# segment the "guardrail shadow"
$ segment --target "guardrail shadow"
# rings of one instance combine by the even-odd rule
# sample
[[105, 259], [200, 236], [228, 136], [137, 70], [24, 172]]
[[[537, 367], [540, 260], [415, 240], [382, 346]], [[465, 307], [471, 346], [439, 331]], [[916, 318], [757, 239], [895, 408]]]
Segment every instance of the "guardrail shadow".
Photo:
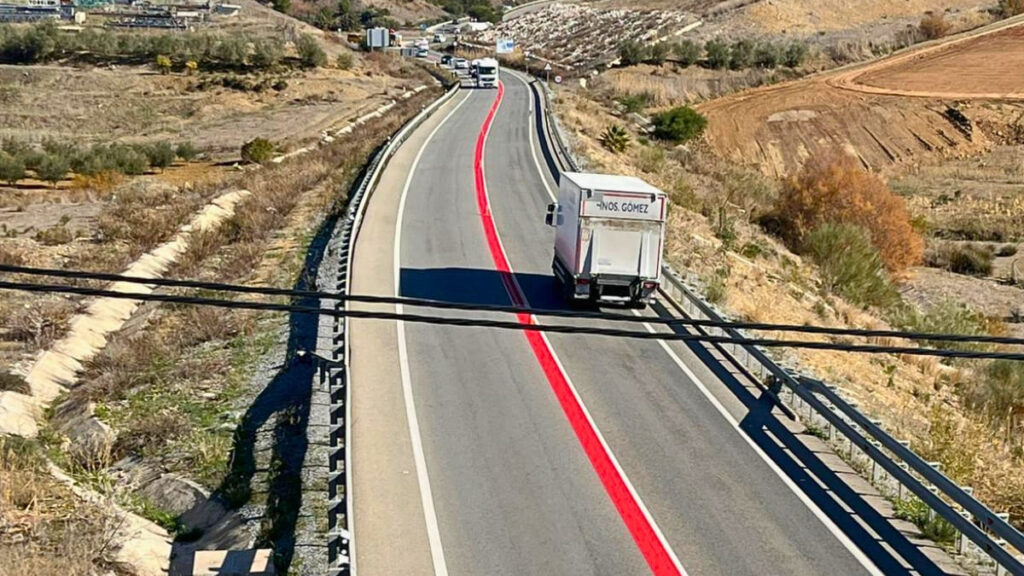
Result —
[[[835, 524], [885, 575], [901, 575], [940, 576], [946, 574], [895, 526], [824, 462], [773, 414], [774, 400], [766, 392], [756, 395], [738, 379], [736, 375], [701, 342], [685, 342], [686, 346], [697, 356], [744, 406], [749, 411], [739, 424], [741, 429]], [[661, 303], [652, 307], [661, 317], [672, 316]], [[690, 334], [684, 326], [672, 326], [673, 331], [679, 334]], [[862, 522], [875, 533], [877, 537], [866, 530]]]
[[[266, 474], [266, 498], [265, 509], [255, 543], [256, 548], [273, 548], [275, 565], [279, 573], [288, 573], [295, 550], [296, 531], [302, 499], [302, 471], [309, 445], [306, 428], [309, 420], [314, 379], [317, 373], [316, 361], [311, 355], [298, 352], [316, 351], [319, 316], [292, 312], [288, 321], [289, 331], [284, 359], [271, 380], [247, 409], [235, 432], [229, 471], [213, 495], [234, 510], [248, 504], [257, 491], [253, 481], [257, 474]], [[323, 224], [312, 242], [306, 256], [303, 272], [294, 286], [294, 290], [316, 290], [317, 274], [337, 218], [332, 216]], [[262, 449], [260, 436], [270, 437], [270, 454], [267, 469], [257, 468], [256, 453]], [[307, 297], [292, 302], [295, 306], [318, 307], [322, 304], [318, 298]]]

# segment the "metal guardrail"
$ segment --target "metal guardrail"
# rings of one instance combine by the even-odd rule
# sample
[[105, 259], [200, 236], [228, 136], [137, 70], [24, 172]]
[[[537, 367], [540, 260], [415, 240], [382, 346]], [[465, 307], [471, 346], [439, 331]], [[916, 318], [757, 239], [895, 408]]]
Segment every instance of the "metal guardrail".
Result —
[[[1024, 535], [1010, 524], [1008, 514], [995, 512], [972, 496], [971, 488], [959, 486], [942, 472], [938, 463], [928, 462], [882, 428], [880, 422], [871, 419], [857, 409], [855, 403], [845, 400], [837, 390], [818, 380], [804, 375], [795, 375], [777, 363], [762, 348], [747, 345], [725, 344], [716, 347], [754, 377], [788, 415], [800, 417], [807, 424], [826, 428], [829, 439], [844, 444], [835, 434], [841, 434], [849, 448], [847, 458], [851, 465], [865, 469], [870, 466], [870, 482], [888, 497], [902, 500], [908, 493], [921, 500], [937, 515], [957, 530], [955, 552], [976, 562], [994, 566], [998, 575], [1009, 574], [1024, 576]], [[727, 318], [699, 296], [696, 289], [666, 264], [662, 271], [662, 292], [671, 299], [680, 311], [691, 318], [723, 321]], [[552, 146], [551, 155], [556, 158], [559, 171], [579, 171], [579, 165], [566, 145], [566, 140], [552, 112], [549, 90], [544, 86], [545, 145]], [[700, 332], [740, 338], [746, 336], [742, 330], [711, 328]], [[539, 82], [532, 82], [536, 100], [540, 99]], [[782, 393], [783, 385], [789, 394]], [[1016, 555], [1007, 546], [1017, 550]]]
[[[347, 425], [351, 415], [351, 391], [349, 379], [350, 367], [349, 341], [345, 337], [349, 325], [347, 319], [334, 318], [332, 359], [334, 363], [328, 367], [330, 403], [330, 444], [328, 490], [328, 556], [329, 576], [355, 576], [351, 479], [351, 430]], [[345, 295], [351, 282], [353, 250], [368, 201], [385, 167], [398, 149], [418, 127], [459, 90], [459, 84], [453, 84], [447, 91], [413, 118], [375, 154], [349, 201], [344, 217], [341, 221], [339, 262], [336, 293]], [[348, 308], [348, 302], [335, 301], [336, 308]]]

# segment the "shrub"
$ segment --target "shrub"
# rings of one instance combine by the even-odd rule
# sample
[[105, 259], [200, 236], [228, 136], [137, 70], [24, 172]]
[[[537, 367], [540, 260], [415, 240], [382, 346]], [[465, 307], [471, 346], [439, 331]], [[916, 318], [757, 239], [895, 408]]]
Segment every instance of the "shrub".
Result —
[[653, 96], [648, 92], [643, 92], [638, 94], [628, 94], [621, 97], [618, 100], [623, 106], [628, 113], [639, 113], [643, 112], [645, 108], [651, 104], [653, 100]]
[[937, 249], [928, 253], [926, 262], [929, 266], [946, 269], [954, 273], [975, 276], [987, 276], [991, 274], [995, 255], [994, 251], [990, 246], [974, 244], [961, 244], [949, 243], [941, 246]]
[[0, 369], [0, 392], [5, 391], [10, 391], [25, 394], [31, 394], [31, 388], [22, 376], [6, 371], [5, 369]]
[[155, 168], [162, 170], [171, 165], [175, 157], [175, 150], [169, 142], [164, 141], [145, 147], [144, 152], [150, 165]]
[[311, 68], [324, 66], [327, 61], [326, 55], [314, 37], [308, 34], [301, 35], [296, 43], [296, 48], [300, 61], [304, 67]]
[[809, 51], [807, 45], [801, 42], [794, 42], [787, 47], [785, 51], [783, 61], [786, 66], [793, 68], [799, 67], [805, 60]]
[[701, 53], [701, 46], [691, 40], [684, 40], [674, 46], [674, 53], [680, 64], [686, 67], [692, 66], [699, 60]]
[[36, 171], [40, 179], [44, 181], [49, 182], [55, 187], [57, 183], [65, 178], [70, 168], [68, 160], [61, 156], [47, 155], [43, 160]]
[[957, 534], [956, 528], [940, 516], [933, 514], [927, 504], [912, 495], [909, 499], [896, 500], [894, 510], [897, 518], [909, 521], [918, 526], [925, 537], [940, 544], [949, 545], [955, 541]]
[[622, 64], [626, 66], [636, 65], [642, 63], [647, 57], [648, 52], [643, 44], [634, 40], [628, 40], [619, 45], [619, 56]]
[[926, 39], [932, 40], [944, 37], [948, 32], [951, 26], [944, 20], [944, 14], [940, 12], [931, 12], [924, 16], [919, 24], [919, 30]]
[[274, 10], [283, 13], [288, 13], [291, 7], [291, 0], [272, 0], [271, 4]]
[[35, 171], [39, 168], [46, 156], [43, 152], [31, 149], [17, 155], [18, 157], [25, 165], [27, 169]]
[[343, 52], [336, 57], [336, 61], [335, 63], [337, 68], [343, 70], [350, 70], [354, 65], [354, 57], [352, 53], [348, 52]]
[[149, 161], [147, 155], [142, 151], [130, 146], [119, 144], [110, 147], [108, 151], [110, 162], [122, 173], [128, 175], [140, 175], [146, 172], [149, 166]]
[[198, 152], [194, 145], [191, 141], [186, 141], [178, 144], [175, 150], [175, 153], [177, 157], [186, 162], [194, 160], [198, 154]]
[[754, 61], [754, 46], [750, 41], [744, 40], [734, 42], [731, 48], [729, 62], [729, 67], [733, 70], [739, 70], [749, 68]]
[[283, 50], [281, 46], [278, 42], [267, 39], [261, 39], [254, 42], [251, 58], [253, 65], [264, 69], [273, 67], [279, 64], [283, 55]]
[[9, 184], [7, 185], [14, 186], [20, 180], [24, 178], [26, 173], [26, 167], [24, 161], [20, 158], [9, 154], [5, 152], [0, 152], [0, 180]]
[[758, 45], [754, 55], [754, 62], [758, 67], [765, 68], [774, 68], [784, 61], [785, 58], [783, 49], [779, 46], [770, 42], [766, 42]]
[[678, 143], [688, 141], [701, 135], [707, 125], [707, 119], [694, 109], [686, 106], [674, 108], [656, 115], [652, 119], [654, 126], [653, 135], [657, 138]]
[[662, 65], [666, 60], [672, 48], [666, 43], [657, 43], [650, 46], [647, 50], [646, 61], [656, 65]]
[[268, 162], [272, 157], [276, 149], [273, 143], [266, 139], [258, 137], [245, 143], [241, 149], [241, 156], [243, 161], [250, 163], [257, 163], [262, 164]]
[[663, 148], [659, 146], [645, 146], [639, 150], [635, 160], [637, 167], [643, 172], [652, 174], [661, 172], [665, 164], [665, 152]]
[[47, 229], [38, 231], [35, 236], [35, 239], [42, 244], [49, 246], [54, 246], [66, 244], [73, 241], [76, 236], [71, 230], [67, 228], [66, 223], [63, 221]]
[[1004, 18], [1008, 18], [1014, 16], [1024, 13], [1024, 0], [1000, 0], [998, 6], [999, 12]]
[[[955, 301], [943, 301], [922, 312], [907, 306], [902, 306], [893, 310], [890, 321], [902, 329], [915, 332], [975, 335], [989, 335], [989, 321], [982, 315]], [[971, 344], [928, 340], [923, 343], [929, 347], [945, 349], [967, 349], [978, 350], [988, 348], [987, 344]]]
[[996, 256], [1001, 257], [1010, 257], [1016, 255], [1018, 252], [1018, 246], [1011, 244], [1007, 244], [1000, 247], [996, 252]]
[[630, 144], [630, 137], [628, 133], [622, 126], [616, 125], [612, 125], [607, 127], [601, 135], [599, 141], [603, 147], [613, 153], [618, 154], [626, 151]]
[[786, 180], [775, 203], [774, 217], [779, 227], [778, 232], [791, 247], [800, 248], [808, 234], [825, 223], [853, 224], [868, 229], [888, 272], [898, 272], [921, 261], [924, 249], [923, 240], [913, 228], [904, 201], [893, 193], [880, 177], [864, 170], [849, 156], [840, 154], [811, 159], [799, 174]]
[[1024, 412], [1024, 363], [1008, 360], [997, 360], [988, 364], [984, 371], [984, 378], [976, 379], [966, 393], [966, 401], [971, 408], [988, 416], [993, 422], [1001, 425], [1014, 414]]
[[161, 74], [168, 74], [171, 70], [172, 66], [172, 62], [170, 57], [161, 54], [156, 56], [155, 63], [156, 68], [160, 71]]
[[876, 247], [872, 244], [870, 233], [865, 229], [856, 225], [825, 223], [810, 233], [805, 240], [803, 250], [817, 265], [826, 290], [834, 293], [855, 304], [863, 306], [882, 306], [890, 304], [896, 299], [896, 293], [890, 284], [881, 258]]
[[707, 42], [705, 46], [706, 56], [706, 67], [713, 69], [723, 69], [729, 66], [731, 59], [730, 47], [721, 41], [713, 40]]

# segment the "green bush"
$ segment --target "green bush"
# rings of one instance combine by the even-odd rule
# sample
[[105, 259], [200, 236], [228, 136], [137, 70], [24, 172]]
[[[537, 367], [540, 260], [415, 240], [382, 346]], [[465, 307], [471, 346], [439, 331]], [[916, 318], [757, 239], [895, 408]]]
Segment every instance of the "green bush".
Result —
[[191, 141], [186, 141], [178, 144], [175, 150], [176, 156], [185, 162], [189, 162], [195, 159], [198, 154], [197, 149]]
[[805, 60], [809, 51], [807, 45], [801, 42], [794, 42], [786, 48], [783, 61], [786, 66], [793, 68], [801, 66]]
[[1018, 252], [1018, 246], [1011, 244], [1007, 244], [1000, 247], [996, 252], [996, 256], [1001, 257], [1010, 257], [1016, 255]]
[[348, 52], [343, 52], [337, 56], [335, 64], [338, 69], [345, 70], [350, 70], [354, 65], [354, 57], [352, 53]]
[[46, 154], [38, 150], [28, 149], [18, 155], [18, 157], [24, 164], [27, 169], [36, 171], [46, 157]]
[[304, 67], [311, 68], [324, 66], [327, 61], [326, 55], [314, 37], [308, 34], [301, 35], [296, 43], [296, 48], [300, 61]]
[[707, 126], [707, 119], [697, 111], [689, 107], [677, 107], [656, 115], [652, 119], [654, 127], [653, 135], [660, 139], [678, 143], [685, 142], [700, 136]]
[[636, 65], [642, 63], [647, 57], [647, 48], [641, 43], [634, 40], [628, 40], [619, 45], [619, 56], [622, 64], [626, 66]]
[[705, 46], [706, 56], [705, 62], [707, 67], [713, 69], [723, 69], [729, 67], [731, 60], [731, 54], [729, 46], [723, 42], [715, 40], [707, 41]]
[[653, 102], [653, 96], [648, 92], [644, 92], [637, 94], [629, 94], [622, 96], [618, 99], [619, 103], [622, 104], [626, 112], [631, 113], [641, 113]]
[[954, 273], [975, 276], [988, 276], [992, 273], [995, 251], [991, 246], [980, 244], [962, 244], [948, 243], [927, 254], [926, 262], [929, 266], [946, 269]]
[[757, 67], [769, 69], [774, 68], [780, 64], [785, 58], [783, 49], [777, 45], [769, 42], [765, 42], [758, 45], [754, 54], [754, 62]]
[[813, 230], [805, 239], [803, 251], [817, 264], [825, 289], [842, 297], [849, 302], [862, 306], [885, 306], [894, 302], [898, 296], [887, 278], [883, 262], [866, 229], [854, 225], [826, 223]]
[[251, 58], [251, 63], [255, 66], [262, 69], [269, 69], [277, 66], [280, 62], [284, 54], [283, 48], [279, 42], [269, 39], [258, 39], [253, 42]]
[[999, 12], [1004, 18], [1008, 18], [1014, 16], [1024, 13], [1024, 0], [999, 0], [998, 7]]
[[[944, 301], [923, 312], [906, 305], [894, 308], [890, 315], [890, 322], [903, 329], [914, 332], [975, 335], [977, 336], [989, 334], [989, 321], [982, 315], [955, 301]], [[925, 341], [925, 346], [944, 349], [958, 349], [981, 350], [989, 348], [988, 344], [969, 344], [938, 341]]]
[[119, 144], [111, 146], [108, 150], [110, 164], [118, 171], [127, 175], [140, 175], [145, 173], [149, 166], [148, 157], [144, 152], [128, 145]]
[[729, 68], [733, 70], [739, 70], [751, 67], [754, 61], [754, 46], [752, 42], [745, 40], [740, 40], [733, 43], [730, 51]]
[[599, 138], [599, 141], [603, 147], [613, 153], [618, 154], [626, 151], [630, 144], [630, 138], [629, 134], [622, 126], [616, 125], [611, 125], [605, 129]]
[[943, 545], [950, 545], [955, 541], [957, 533], [956, 528], [946, 520], [931, 511], [927, 504], [912, 495], [909, 499], [896, 500], [894, 507], [896, 517], [913, 523], [921, 529], [922, 533], [926, 538]]
[[271, 160], [276, 149], [273, 143], [264, 138], [256, 138], [245, 143], [241, 149], [241, 156], [243, 161], [250, 163], [257, 163], [262, 164]]
[[682, 66], [687, 67], [694, 65], [700, 58], [702, 49], [700, 45], [691, 40], [684, 40], [674, 46], [674, 53], [678, 61]]
[[650, 46], [647, 50], [646, 61], [652, 64], [661, 65], [665, 62], [672, 48], [667, 43], [657, 43]]
[[24, 178], [26, 174], [26, 166], [21, 158], [4, 152], [0, 152], [0, 181], [6, 182], [11, 186], [16, 185], [18, 181]]
[[144, 147], [144, 152], [151, 167], [162, 170], [169, 166], [173, 163], [175, 156], [175, 150], [169, 142], [163, 141]]
[[70, 169], [69, 161], [65, 158], [61, 156], [51, 155], [47, 155], [43, 160], [36, 171], [40, 179], [50, 183], [55, 187], [57, 183], [65, 178]]

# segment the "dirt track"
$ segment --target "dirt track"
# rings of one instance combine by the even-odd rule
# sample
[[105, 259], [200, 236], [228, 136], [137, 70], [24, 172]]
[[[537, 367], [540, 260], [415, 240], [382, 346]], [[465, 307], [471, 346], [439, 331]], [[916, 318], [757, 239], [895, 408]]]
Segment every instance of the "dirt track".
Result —
[[881, 169], [925, 155], [964, 157], [985, 150], [990, 143], [981, 131], [952, 121], [945, 111], [958, 100], [995, 99], [1005, 100], [1024, 99], [1024, 78], [1018, 73], [1024, 61], [1024, 20], [1018, 18], [940, 43], [927, 45], [880, 61], [798, 81], [758, 89], [708, 102], [698, 108], [709, 117], [709, 142], [718, 152], [739, 162], [757, 165], [766, 173], [778, 177], [798, 169], [808, 157], [839, 149], [856, 154], [868, 168]]

